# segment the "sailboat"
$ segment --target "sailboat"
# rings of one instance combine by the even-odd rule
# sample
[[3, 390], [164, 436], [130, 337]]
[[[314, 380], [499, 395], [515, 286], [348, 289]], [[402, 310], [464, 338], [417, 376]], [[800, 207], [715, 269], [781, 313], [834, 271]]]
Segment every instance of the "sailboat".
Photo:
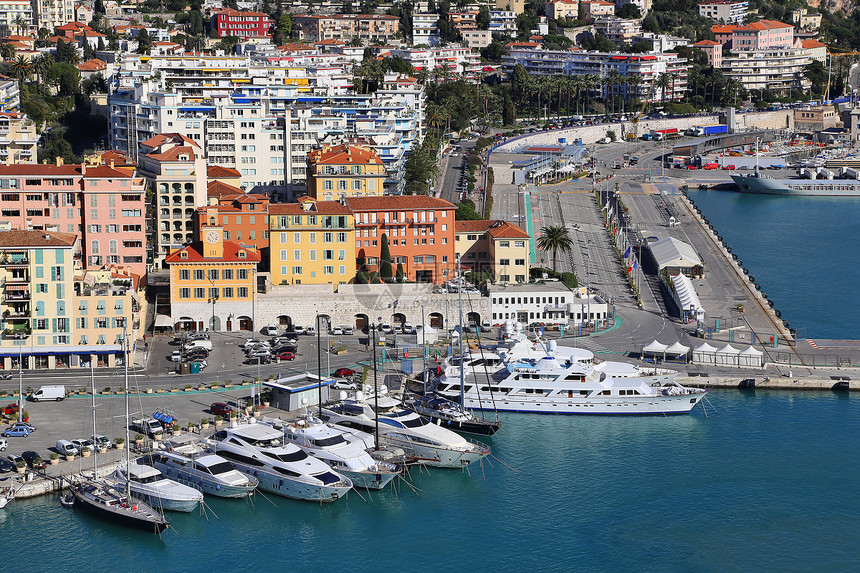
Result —
[[[16, 490], [15, 487], [15, 481], [13, 477], [9, 477], [0, 479], [0, 509], [5, 508], [15, 497]], [[5, 482], [11, 480], [10, 484], [6, 486]]]
[[[120, 491], [109, 481], [98, 479], [98, 450], [93, 454], [94, 464], [93, 478], [84, 480], [72, 486], [71, 491], [75, 501], [75, 505], [83, 508], [100, 517], [123, 525], [151, 531], [158, 534], [164, 531], [169, 525], [164, 516], [148, 505]], [[96, 434], [95, 394], [94, 375], [91, 364], [91, 375], [93, 402], [92, 406], [93, 418], [93, 434]], [[128, 420], [128, 354], [126, 345], [125, 360], [126, 420]], [[125, 455], [126, 466], [129, 462], [127, 449]], [[128, 441], [128, 424], [126, 424], [126, 444]]]

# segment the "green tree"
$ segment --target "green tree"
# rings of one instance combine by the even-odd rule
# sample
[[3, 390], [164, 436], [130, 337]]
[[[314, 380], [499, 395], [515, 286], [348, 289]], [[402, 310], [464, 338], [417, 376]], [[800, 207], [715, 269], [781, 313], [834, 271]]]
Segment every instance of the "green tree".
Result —
[[396, 274], [395, 274], [397, 283], [401, 283], [405, 281], [405, 276], [403, 267], [402, 263], [397, 262], [397, 265], [396, 270]]
[[61, 39], [57, 40], [56, 57], [57, 62], [63, 62], [72, 64], [76, 64], [79, 58], [73, 45]]
[[536, 244], [541, 250], [552, 252], [553, 260], [553, 270], [556, 271], [557, 253], [560, 251], [564, 253], [569, 252], [573, 246], [573, 241], [566, 227], [559, 225], [555, 225], [542, 228], [541, 231], [542, 235], [537, 240]]
[[0, 56], [5, 60], [11, 60], [15, 57], [16, 51], [13, 45], [6, 43], [2, 43], [4, 44], [0, 44]]
[[58, 62], [52, 66], [47, 78], [48, 83], [52, 84], [57, 88], [59, 95], [64, 96], [73, 95], [80, 92], [80, 74], [77, 68], [72, 64], [65, 62]]
[[22, 55], [19, 55], [13, 62], [11, 68], [12, 73], [19, 83], [19, 90], [23, 90], [23, 81], [32, 73], [32, 67], [31, 62]]
[[387, 234], [383, 232], [381, 242], [381, 248], [380, 257], [379, 274], [382, 279], [387, 282], [393, 277], [392, 270], [390, 249]]
[[641, 18], [641, 14], [639, 8], [635, 4], [631, 3], [626, 3], [616, 10], [616, 15], [621, 18], [628, 19], [637, 19]]
[[488, 30], [490, 21], [490, 13], [489, 9], [486, 5], [482, 5], [480, 8], [476, 17], [477, 29], [480, 30]]
[[474, 202], [469, 199], [465, 199], [457, 205], [457, 209], [455, 213], [455, 220], [479, 220], [483, 218], [476, 211]]
[[512, 100], [509, 95], [506, 94], [504, 99], [503, 110], [503, 125], [513, 125], [516, 120], [516, 109]]
[[84, 60], [87, 61], [95, 58], [95, 54], [93, 49], [90, 43], [85, 38], [83, 48]]
[[804, 76], [812, 83], [811, 90], [812, 94], [823, 94], [825, 85], [827, 78], [827, 71], [822, 63], [818, 60], [814, 60], [804, 68]]
[[291, 37], [293, 26], [293, 19], [289, 13], [283, 12], [279, 17], [277, 21], [277, 28], [285, 38]]
[[138, 44], [137, 48], [136, 53], [141, 54], [149, 54], [151, 51], [152, 41], [148, 31], [144, 28], [139, 31], [136, 37]]

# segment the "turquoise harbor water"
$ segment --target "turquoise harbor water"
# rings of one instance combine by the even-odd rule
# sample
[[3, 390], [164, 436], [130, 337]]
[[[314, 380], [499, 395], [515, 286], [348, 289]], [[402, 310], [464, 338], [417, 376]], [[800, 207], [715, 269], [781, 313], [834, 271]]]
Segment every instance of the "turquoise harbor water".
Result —
[[788, 197], [743, 194], [734, 192], [689, 190], [688, 194], [743, 262], [792, 327], [811, 338], [860, 339], [860, 305], [854, 304], [853, 293], [860, 279], [860, 198]]
[[215, 515], [169, 514], [175, 529], [159, 537], [108, 525], [77, 510], [62, 508], [53, 496], [16, 501], [0, 513], [3, 553], [21, 571], [91, 570], [96, 571], [409, 571], [607, 571], [846, 570], [860, 566], [854, 542], [860, 495], [851, 485], [860, 471], [855, 439], [859, 429], [858, 409], [847, 395], [819, 392], [718, 391], [709, 396], [718, 411], [673, 417], [576, 417], [506, 414], [504, 430], [489, 440], [499, 461], [473, 468], [470, 475], [457, 471], [413, 472], [410, 479], [419, 492], [402, 485], [399, 492], [375, 493], [369, 505], [356, 495], [327, 506], [257, 496], [253, 506], [246, 501], [208, 500]]

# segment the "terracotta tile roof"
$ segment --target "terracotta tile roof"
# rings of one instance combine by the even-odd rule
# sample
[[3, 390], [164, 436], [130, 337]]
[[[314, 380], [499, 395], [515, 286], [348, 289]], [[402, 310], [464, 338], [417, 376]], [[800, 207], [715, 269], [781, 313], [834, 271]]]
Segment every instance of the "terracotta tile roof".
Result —
[[[62, 165], [46, 164], [16, 164], [14, 165], [0, 165], [0, 176], [41, 176], [45, 177], [60, 176], [73, 177], [82, 175], [82, 168], [80, 164], [66, 164]], [[133, 175], [113, 169], [106, 165], [98, 165], [96, 166], [86, 166], [86, 178], [110, 178], [114, 179], [119, 178], [128, 179]]]
[[302, 203], [269, 204], [269, 215], [276, 215], [299, 214], [307, 212], [317, 214], [348, 215], [352, 214], [350, 208], [337, 201], [311, 201], [312, 205], [308, 211], [304, 211]]
[[213, 12], [213, 15], [236, 16], [250, 17], [251, 16], [258, 17], [262, 17], [268, 19], [270, 17], [266, 14], [261, 12], [245, 11], [241, 11], [229, 8], [225, 8]]
[[228, 196], [240, 195], [245, 194], [243, 190], [237, 187], [216, 180], [209, 182], [207, 189], [207, 195], [210, 197], [226, 198]]
[[16, 41], [8, 41], [3, 44], [11, 46], [17, 50], [24, 49], [29, 49], [31, 45]]
[[98, 59], [92, 59], [77, 65], [77, 68], [81, 71], [101, 71], [106, 69], [107, 67], [106, 63]]
[[[150, 153], [145, 155], [148, 157], [160, 161], [166, 162], [185, 161], [194, 161], [196, 157], [194, 148], [187, 146], [177, 146], [169, 149], [162, 153]], [[180, 156], [187, 155], [184, 159]]]
[[86, 31], [90, 31], [93, 29], [88, 26], [80, 22], [69, 22], [69, 23], [56, 27], [55, 30], [60, 30], [67, 31], [65, 30], [74, 31], [84, 30]]
[[757, 30], [776, 29], [793, 28], [793, 25], [773, 20], [761, 20], [745, 26], [740, 26], [736, 29], [743, 30]]
[[819, 48], [823, 47], [826, 48], [826, 44], [823, 43], [816, 39], [809, 39], [802, 42], [802, 47], [806, 49]]
[[[201, 241], [197, 241], [168, 255], [164, 260], [169, 264], [175, 263], [220, 262], [244, 262], [257, 263], [262, 259], [258, 251], [241, 246], [238, 242], [224, 240], [223, 243], [223, 257], [215, 258], [204, 258], [203, 253], [203, 246]], [[181, 252], [188, 252], [187, 258], [181, 258]], [[239, 252], [245, 252], [244, 257], [239, 257]]]
[[702, 47], [709, 46], [717, 46], [722, 45], [719, 43], [714, 41], [708, 40], [703, 40], [693, 44], [693, 46], [698, 46]]
[[136, 163], [130, 159], [131, 158], [121, 152], [113, 150], [109, 150], [104, 152], [100, 155], [102, 162], [108, 164], [113, 160], [115, 165], [136, 165]]
[[311, 162], [317, 164], [333, 164], [337, 165], [356, 164], [373, 164], [382, 165], [382, 161], [372, 149], [365, 148], [344, 144], [332, 147], [326, 146], [319, 150], [309, 151], [308, 156]]
[[241, 174], [238, 170], [217, 165], [211, 165], [207, 167], [207, 178], [240, 178]]
[[506, 45], [506, 47], [511, 48], [511, 47], [516, 48], [529, 48], [538, 47], [542, 44], [535, 42], [511, 42]]
[[131, 174], [123, 172], [105, 165], [100, 165], [96, 166], [88, 166], [86, 169], [86, 178], [108, 178], [112, 179], [119, 178], [132, 178]]
[[333, 45], [337, 46], [346, 45], [346, 43], [340, 40], [335, 39], [331, 38], [333, 39], [328, 39], [316, 42], [315, 41], [315, 45], [322, 45], [326, 46], [329, 45]]
[[456, 233], [487, 233], [493, 238], [530, 238], [527, 232], [520, 227], [507, 221], [499, 220], [472, 220], [468, 221], [456, 221]]
[[454, 205], [444, 200], [424, 195], [393, 195], [391, 196], [363, 197], [349, 197], [345, 198], [346, 205], [354, 211], [373, 211], [396, 210], [423, 209], [457, 209]]
[[158, 134], [140, 144], [148, 147], [155, 148], [165, 143], [172, 142], [177, 144], [200, 148], [198, 144], [191, 139], [179, 133], [171, 132], [173, 133], [166, 133]]
[[710, 30], [715, 34], [731, 34], [737, 29], [741, 27], [737, 25], [713, 25]]
[[73, 246], [77, 240], [77, 235], [73, 233], [66, 233], [36, 230], [11, 230], [0, 233], [0, 247], [8, 248], [25, 247], [52, 247]]

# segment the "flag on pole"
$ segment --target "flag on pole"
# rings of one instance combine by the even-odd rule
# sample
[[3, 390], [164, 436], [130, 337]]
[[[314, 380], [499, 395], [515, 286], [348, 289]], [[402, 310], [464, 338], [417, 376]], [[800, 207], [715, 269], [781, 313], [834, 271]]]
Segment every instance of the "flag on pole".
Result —
[[633, 266], [631, 265], [632, 266], [628, 266], [626, 270], [627, 274], [630, 274], [632, 272]]
[[629, 247], [628, 245], [626, 252], [625, 250], [624, 257], [625, 259], [629, 257], [631, 253], [632, 247]]
[[634, 260], [633, 266], [632, 267], [633, 269], [637, 269], [638, 267], [638, 260]]
[[614, 210], [614, 206], [612, 207], [610, 207], [607, 213], [607, 219], [611, 219]]
[[608, 209], [609, 205], [608, 200], [607, 201], [601, 210], [602, 211], [606, 211]]

